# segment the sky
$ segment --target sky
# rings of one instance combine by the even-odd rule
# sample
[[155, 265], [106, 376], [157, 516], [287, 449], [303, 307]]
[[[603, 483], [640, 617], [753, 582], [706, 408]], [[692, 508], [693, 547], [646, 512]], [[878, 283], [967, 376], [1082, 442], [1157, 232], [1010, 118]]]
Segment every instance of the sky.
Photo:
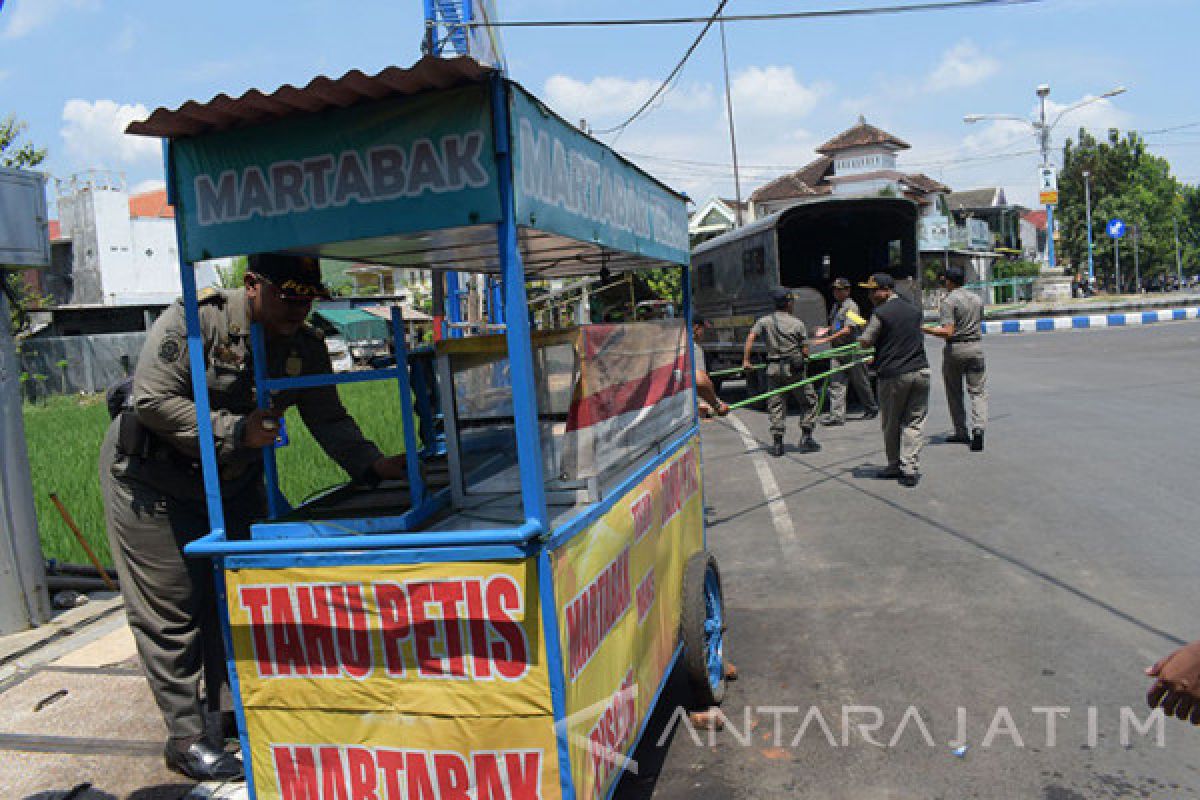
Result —
[[[761, 184], [812, 161], [815, 147], [855, 123], [859, 115], [913, 145], [898, 162], [903, 171], [926, 173], [957, 190], [1003, 185], [1010, 202], [1036, 203], [1038, 156], [1031, 127], [1021, 120], [963, 124], [965, 113], [1032, 117], [1037, 108], [1036, 85], [1049, 83], [1051, 120], [1063, 109], [1119, 86], [1128, 91], [1110, 100], [1098, 100], [1065, 115], [1053, 131], [1054, 160], [1061, 162], [1061, 144], [1082, 126], [1101, 136], [1112, 126], [1144, 132], [1152, 151], [1170, 160], [1174, 174], [1187, 183], [1200, 183], [1200, 84], [1195, 71], [1200, 2], [1194, 0], [1046, 0], [1040, 4], [887, 16], [726, 24], [726, 34], [743, 198]], [[43, 169], [58, 179], [90, 168], [120, 171], [133, 191], [162, 186], [161, 148], [156, 140], [123, 135], [124, 126], [160, 106], [306, 82], [318, 74], [338, 76], [355, 67], [371, 74], [389, 65], [406, 66], [419, 59], [423, 4], [417, 0], [358, 0], [354, 2], [219, 0], [186, 3], [127, 0], [0, 0], [0, 117], [13, 113], [29, 125], [27, 139], [50, 150]], [[596, 131], [619, 124], [659, 86], [702, 27], [691, 26], [560, 29], [504, 29], [500, 33], [510, 75], [573, 123], [583, 119]], [[714, 26], [662, 100], [619, 134], [598, 137], [695, 201], [734, 194], [719, 33]], [[717, 0], [606, 1], [497, 0], [499, 19], [534, 20], [701, 16], [713, 13]], [[728, 0], [727, 15], [859, 6], [871, 2]]]

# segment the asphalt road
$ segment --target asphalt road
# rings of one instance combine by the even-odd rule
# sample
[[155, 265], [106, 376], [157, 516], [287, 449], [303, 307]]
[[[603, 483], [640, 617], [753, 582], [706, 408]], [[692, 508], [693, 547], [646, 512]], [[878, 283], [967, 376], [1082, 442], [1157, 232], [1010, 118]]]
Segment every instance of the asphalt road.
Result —
[[[923, 482], [915, 490], [861, 476], [863, 466], [884, 463], [878, 423], [858, 421], [818, 432], [822, 453], [771, 459], [761, 452], [769, 438], [765, 413], [736, 411], [751, 447], [735, 422], [711, 422], [703, 426], [707, 500], [714, 512], [708, 540], [723, 569], [731, 657], [742, 671], [723, 707], [733, 727], [697, 743], [682, 725], [662, 732], [679, 691], [669, 691], [637, 754], [638, 774], [625, 777], [620, 798], [974, 798], [1062, 800], [1139, 797], [1186, 798], [1200, 795], [1200, 730], [1167, 719], [1161, 743], [1127, 725], [1128, 743], [1122, 744], [1122, 706], [1146, 720], [1144, 666], [1200, 632], [1200, 548], [1197, 544], [1200, 404], [1200, 322], [1151, 327], [987, 337], [991, 418], [984, 454], [959, 445], [931, 443], [922, 454]], [[929, 344], [935, 377], [927, 436], [949, 433], [938, 346]], [[965, 720], [966, 751], [955, 754], [960, 714]], [[775, 504], [767, 503], [772, 478], [780, 490]], [[793, 416], [788, 441], [794, 446], [798, 430]], [[1046, 725], [1054, 717], [1053, 743]]]

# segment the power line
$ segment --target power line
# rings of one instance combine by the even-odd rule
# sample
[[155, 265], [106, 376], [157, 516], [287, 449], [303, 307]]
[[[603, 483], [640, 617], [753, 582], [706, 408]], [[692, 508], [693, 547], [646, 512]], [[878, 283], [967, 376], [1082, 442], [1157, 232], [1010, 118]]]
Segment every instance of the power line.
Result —
[[[887, 15], [954, 10], [994, 6], [1010, 6], [1042, 3], [1047, 0], [947, 0], [942, 2], [913, 3], [891, 6], [879, 6], [787, 12], [721, 16], [720, 20], [727, 22], [751, 22]], [[690, 24], [715, 21], [710, 17], [671, 17], [663, 18], [596, 19], [588, 20], [523, 20], [493, 21], [477, 20], [463, 23], [465, 27], [496, 28], [578, 27], [655, 26]]]
[[1143, 131], [1141, 135], [1156, 135], [1179, 131], [1190, 128], [1200, 127], [1200, 122], [1195, 122], [1173, 126], [1155, 130]]
[[719, 4], [704, 26], [671, 72], [658, 88], [634, 113], [618, 126], [593, 132], [598, 135], [613, 133], [619, 133], [644, 113], [658, 97], [664, 93], [689, 59], [713, 25], [729, 0], [720, 0]]

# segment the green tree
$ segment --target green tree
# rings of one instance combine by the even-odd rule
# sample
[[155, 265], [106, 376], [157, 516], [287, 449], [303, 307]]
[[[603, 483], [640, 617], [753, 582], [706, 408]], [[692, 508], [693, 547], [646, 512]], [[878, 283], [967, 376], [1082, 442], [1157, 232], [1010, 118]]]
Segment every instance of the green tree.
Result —
[[1143, 277], [1175, 271], [1173, 216], [1185, 214], [1180, 206], [1181, 185], [1171, 174], [1170, 164], [1164, 159], [1147, 152], [1144, 140], [1134, 131], [1122, 135], [1114, 128], [1102, 142], [1081, 128], [1076, 142], [1068, 140], [1064, 148], [1064, 168], [1059, 178], [1060, 203], [1056, 220], [1061, 239], [1058, 245], [1063, 261], [1085, 271], [1087, 264], [1087, 230], [1083, 171], [1090, 172], [1093, 233], [1093, 254], [1097, 275], [1107, 283], [1115, 277], [1115, 246], [1104, 231], [1107, 220], [1120, 217], [1130, 226], [1131, 232], [1120, 244], [1122, 282], [1127, 288], [1133, 285], [1135, 242], [1132, 229], [1137, 227], [1136, 247]]
[[[0, 120], [0, 166], [20, 168], [29, 168], [37, 166], [45, 160], [47, 153], [46, 148], [39, 148], [27, 141], [21, 141], [28, 126], [16, 118], [12, 113]], [[24, 309], [42, 304], [44, 299], [23, 281], [17, 273], [9, 272], [4, 276], [6, 292], [10, 301], [10, 331], [14, 334], [24, 329], [28, 323]]]
[[0, 120], [0, 166], [23, 168], [35, 167], [46, 159], [47, 152], [45, 148], [37, 148], [32, 143], [20, 141], [27, 128], [27, 124], [18, 120], [12, 113]]
[[236, 256], [232, 261], [229, 266], [222, 268], [217, 268], [218, 278], [220, 288], [231, 289], [241, 288], [244, 284], [244, 277], [248, 268], [248, 257], [244, 256]]

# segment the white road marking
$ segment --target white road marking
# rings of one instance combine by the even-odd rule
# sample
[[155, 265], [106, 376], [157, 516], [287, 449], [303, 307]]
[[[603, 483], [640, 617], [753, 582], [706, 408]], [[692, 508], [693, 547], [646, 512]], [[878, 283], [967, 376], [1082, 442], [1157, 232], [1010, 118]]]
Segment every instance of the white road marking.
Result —
[[761, 485], [771, 518], [784, 554], [788, 561], [794, 563], [806, 555], [801, 553], [799, 541], [792, 518], [768, 463], [757, 441], [745, 424], [734, 413], [726, 418], [738, 433], [745, 448], [745, 452], [752, 460]]

